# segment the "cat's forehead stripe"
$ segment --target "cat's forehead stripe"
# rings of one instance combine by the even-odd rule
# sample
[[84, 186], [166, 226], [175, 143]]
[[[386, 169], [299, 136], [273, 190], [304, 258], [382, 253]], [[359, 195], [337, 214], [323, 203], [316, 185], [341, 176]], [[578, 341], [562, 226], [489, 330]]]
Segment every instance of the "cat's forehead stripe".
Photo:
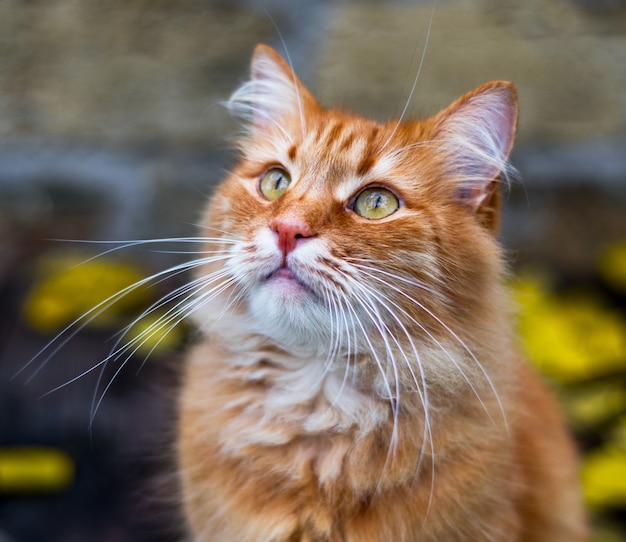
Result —
[[324, 140], [326, 140], [321, 142], [326, 144], [331, 145], [335, 144], [340, 140], [340, 136], [345, 127], [345, 125], [341, 122], [337, 122], [332, 124], [331, 124], [329, 129], [325, 132], [324, 136]]
[[341, 131], [342, 127], [337, 121], [333, 119], [328, 122], [319, 123], [316, 130], [311, 133], [312, 139], [312, 143], [320, 145], [328, 145], [336, 139], [339, 132]]
[[377, 156], [370, 152], [366, 151], [356, 169], [358, 175], [362, 176], [370, 171], [377, 161]]
[[373, 183], [384, 183], [389, 180], [393, 179], [394, 165], [395, 159], [389, 155], [383, 155], [379, 157], [373, 157], [373, 163], [370, 170], [363, 173], [355, 171], [353, 175], [346, 176], [335, 188], [335, 197], [341, 201], [346, 201], [356, 194], [355, 193], [368, 184]]
[[350, 132], [344, 135], [344, 137], [340, 141], [338, 145], [338, 151], [341, 152], [347, 151], [353, 144], [355, 140], [356, 135], [352, 132]]
[[[335, 196], [340, 200], [345, 201], [352, 197], [354, 193], [368, 183], [387, 180], [392, 173], [395, 163], [392, 156], [381, 154], [377, 140], [380, 132], [380, 126], [375, 124], [362, 124], [355, 126], [344, 119], [329, 119], [326, 123], [321, 123], [310, 134], [310, 143], [319, 149], [326, 147], [324, 155], [332, 155], [343, 164], [344, 170], [340, 176], [341, 182], [334, 186]], [[290, 149], [289, 153], [295, 154], [295, 150]], [[336, 178], [334, 174], [330, 176]]]
[[287, 154], [288, 157], [291, 162], [294, 162], [297, 155], [298, 148], [296, 144], [292, 144], [290, 148], [288, 149]]
[[352, 149], [359, 140], [363, 139], [361, 135], [355, 131], [353, 127], [343, 119], [332, 119], [327, 122], [321, 123], [317, 130], [312, 135], [313, 143], [319, 145], [325, 146], [334, 152], [344, 153]]

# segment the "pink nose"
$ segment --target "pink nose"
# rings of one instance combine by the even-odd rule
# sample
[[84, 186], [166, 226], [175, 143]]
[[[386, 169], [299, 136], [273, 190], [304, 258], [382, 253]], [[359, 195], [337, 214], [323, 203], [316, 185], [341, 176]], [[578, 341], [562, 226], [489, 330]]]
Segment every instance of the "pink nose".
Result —
[[294, 219], [284, 218], [275, 218], [271, 224], [271, 229], [278, 234], [278, 246], [285, 257], [294, 250], [299, 242], [304, 239], [309, 238], [315, 235], [310, 226], [302, 221]]

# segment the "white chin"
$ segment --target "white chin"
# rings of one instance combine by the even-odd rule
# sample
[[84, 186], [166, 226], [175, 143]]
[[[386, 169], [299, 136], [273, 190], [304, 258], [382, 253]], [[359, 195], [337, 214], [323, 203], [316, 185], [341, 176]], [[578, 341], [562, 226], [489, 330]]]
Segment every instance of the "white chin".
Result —
[[271, 279], [253, 288], [249, 295], [249, 307], [255, 323], [256, 330], [285, 346], [309, 345], [319, 348], [319, 342], [328, 336], [331, 324], [329, 320], [330, 316], [325, 306], [313, 292], [295, 281], [279, 279]]

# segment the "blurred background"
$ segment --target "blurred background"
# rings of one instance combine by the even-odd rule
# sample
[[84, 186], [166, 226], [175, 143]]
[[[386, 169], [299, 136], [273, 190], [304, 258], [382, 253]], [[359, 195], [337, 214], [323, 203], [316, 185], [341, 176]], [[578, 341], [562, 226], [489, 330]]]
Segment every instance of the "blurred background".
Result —
[[[626, 0], [486, 0], [388, 1], [203, 0], [0, 0], [0, 542], [175, 541], [181, 537], [173, 470], [174, 397], [187, 331], [181, 327], [166, 337], [160, 334], [106, 365], [98, 365], [116, 346], [117, 334], [160, 297], [184, 283], [184, 275], [135, 290], [121, 302], [86, 322], [84, 328], [40, 352], [67, 324], [116, 291], [193, 256], [172, 253], [172, 245], [130, 247], [78, 264], [115, 246], [53, 241], [57, 239], [117, 241], [191, 236], [204, 200], [235, 158], [230, 148], [237, 126], [219, 104], [246, 78], [253, 45], [265, 42], [284, 52], [280, 31], [298, 74], [320, 100], [380, 119], [402, 112], [425, 51], [425, 55], [408, 114], [431, 114], [485, 81], [508, 78], [518, 87], [521, 109], [518, 143], [511, 159], [521, 174], [507, 194], [502, 235], [514, 273], [510, 286], [520, 311], [519, 325], [525, 350], [558, 393], [583, 453], [582, 477], [597, 542], [626, 541]], [[138, 325], [130, 325], [127, 341], [139, 336]]]

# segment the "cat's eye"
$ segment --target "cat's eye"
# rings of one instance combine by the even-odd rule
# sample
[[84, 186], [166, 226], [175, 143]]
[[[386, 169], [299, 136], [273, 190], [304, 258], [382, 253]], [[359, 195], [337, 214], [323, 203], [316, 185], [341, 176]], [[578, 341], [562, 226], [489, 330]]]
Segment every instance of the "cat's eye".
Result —
[[384, 218], [395, 212], [399, 208], [400, 203], [397, 197], [390, 191], [381, 187], [372, 187], [366, 189], [359, 193], [354, 202], [352, 208], [356, 213], [365, 218], [375, 220]]
[[272, 201], [277, 199], [282, 196], [291, 182], [290, 174], [282, 168], [275, 167], [268, 170], [261, 179], [259, 185], [259, 191], [265, 198]]

